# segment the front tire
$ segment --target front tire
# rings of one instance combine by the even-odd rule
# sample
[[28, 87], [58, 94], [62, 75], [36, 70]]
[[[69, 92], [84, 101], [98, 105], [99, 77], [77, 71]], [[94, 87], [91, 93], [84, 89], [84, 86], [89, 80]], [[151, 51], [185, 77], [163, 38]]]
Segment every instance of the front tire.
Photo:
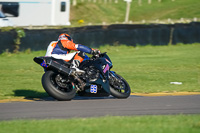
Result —
[[[122, 99], [128, 98], [130, 96], [131, 90], [128, 83], [127, 82], [124, 78], [119, 75], [115, 73], [116, 74], [109, 73], [111, 74], [110, 76], [110, 80], [109, 78], [110, 82], [110, 89], [111, 95], [117, 98]], [[112, 75], [114, 76], [111, 76]]]
[[63, 77], [58, 74], [52, 71], [47, 71], [43, 74], [42, 79], [42, 83], [43, 87], [48, 94], [54, 98], [60, 101], [68, 101], [74, 98], [76, 94], [76, 90], [73, 84], [73, 83], [70, 82], [62, 83], [59, 84], [58, 80], [57, 80], [58, 78], [56, 77], [60, 76], [61, 78]]

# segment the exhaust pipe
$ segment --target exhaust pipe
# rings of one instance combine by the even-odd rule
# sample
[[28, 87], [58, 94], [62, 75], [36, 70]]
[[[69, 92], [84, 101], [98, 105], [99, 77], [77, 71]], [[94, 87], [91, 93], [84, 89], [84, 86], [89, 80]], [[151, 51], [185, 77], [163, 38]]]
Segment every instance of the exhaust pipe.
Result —
[[61, 73], [65, 74], [70, 75], [72, 71], [71, 69], [66, 67], [66, 66], [59, 63], [55, 61], [51, 60], [46, 60], [46, 65], [47, 63], [48, 67], [53, 69]]

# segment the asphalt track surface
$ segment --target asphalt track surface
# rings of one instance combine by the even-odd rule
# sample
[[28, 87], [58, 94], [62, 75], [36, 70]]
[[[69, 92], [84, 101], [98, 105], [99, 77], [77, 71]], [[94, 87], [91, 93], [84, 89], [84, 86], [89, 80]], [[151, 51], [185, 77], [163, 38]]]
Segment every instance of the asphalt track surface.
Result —
[[0, 103], [0, 120], [26, 119], [60, 119], [86, 117], [112, 116], [122, 116], [145, 115], [163, 115], [186, 114], [200, 114], [200, 95], [180, 96], [158, 96], [154, 97], [136, 96], [132, 95], [127, 99], [116, 99], [112, 97], [90, 98], [92, 97], [77, 97], [70, 101], [57, 101], [51, 98], [41, 100], [37, 101], [24, 102], [20, 102]]

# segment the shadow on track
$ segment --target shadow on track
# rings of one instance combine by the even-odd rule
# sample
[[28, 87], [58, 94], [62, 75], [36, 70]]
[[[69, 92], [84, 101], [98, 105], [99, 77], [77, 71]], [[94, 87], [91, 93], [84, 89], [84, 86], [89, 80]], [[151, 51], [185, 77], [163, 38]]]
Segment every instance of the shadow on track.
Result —
[[25, 99], [38, 98], [48, 97], [48, 94], [44, 92], [40, 92], [32, 90], [27, 90], [23, 89], [21, 90], [14, 90], [13, 93], [14, 91], [14, 96], [23, 97], [25, 97]]
[[[23, 89], [25, 90], [14, 90], [13, 93], [14, 91], [14, 96], [23, 97], [24, 97], [24, 99], [36, 101], [57, 101], [57, 100], [51, 97], [49, 97], [49, 95], [45, 92], [40, 92], [32, 90], [27, 90]], [[98, 96], [100, 95], [96, 96], [91, 94], [92, 95], [88, 95], [80, 96], [78, 94], [71, 100], [91, 100], [106, 99], [115, 99], [114, 97], [110, 96]]]

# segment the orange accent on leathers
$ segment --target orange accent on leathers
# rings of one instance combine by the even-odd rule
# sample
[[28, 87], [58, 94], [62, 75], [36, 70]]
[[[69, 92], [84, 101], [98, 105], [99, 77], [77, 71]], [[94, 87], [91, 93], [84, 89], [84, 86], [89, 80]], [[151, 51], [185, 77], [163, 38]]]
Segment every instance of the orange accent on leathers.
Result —
[[77, 54], [79, 53], [77, 53], [74, 58], [74, 60], [76, 60], [80, 61], [80, 63], [85, 59], [83, 58], [82, 57]]
[[70, 50], [73, 50], [78, 51], [75, 46], [75, 43], [71, 42], [73, 41], [65, 40], [61, 40], [62, 45], [65, 49], [66, 48]]
[[55, 48], [55, 47], [57, 43], [57, 42], [53, 43], [50, 45]]
[[71, 60], [65, 60], [63, 61], [69, 62]]

